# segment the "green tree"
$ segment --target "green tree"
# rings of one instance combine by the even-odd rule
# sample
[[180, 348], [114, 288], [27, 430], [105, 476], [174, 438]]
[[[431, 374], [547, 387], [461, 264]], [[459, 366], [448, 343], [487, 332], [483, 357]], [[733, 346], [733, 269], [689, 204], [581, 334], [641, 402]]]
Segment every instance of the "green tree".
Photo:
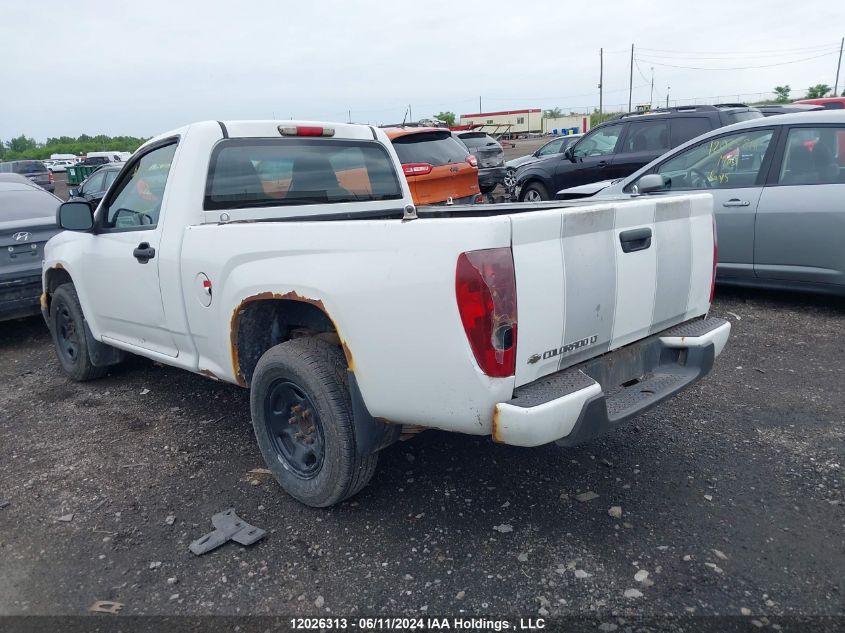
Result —
[[830, 86], [826, 84], [817, 84], [808, 88], [806, 98], [821, 98], [828, 94], [832, 90]]
[[445, 111], [434, 115], [434, 118], [444, 122], [451, 127], [455, 125], [456, 119], [456, 114], [449, 111]]
[[558, 107], [554, 107], [556, 108], [547, 109], [543, 111], [543, 118], [552, 119], [560, 118], [564, 116], [563, 111]]
[[590, 117], [590, 126], [591, 128], [596, 126], [603, 122], [608, 120], [616, 116], [621, 113], [615, 112], [605, 112], [599, 113], [598, 109], [594, 109], [594, 110]]
[[773, 89], [776, 95], [775, 103], [788, 103], [790, 100], [790, 96], [791, 88], [788, 84], [781, 86], [777, 86]]
[[38, 147], [34, 139], [26, 137], [24, 134], [18, 137], [13, 139], [8, 142], [8, 147], [11, 152], [25, 152], [34, 150]]

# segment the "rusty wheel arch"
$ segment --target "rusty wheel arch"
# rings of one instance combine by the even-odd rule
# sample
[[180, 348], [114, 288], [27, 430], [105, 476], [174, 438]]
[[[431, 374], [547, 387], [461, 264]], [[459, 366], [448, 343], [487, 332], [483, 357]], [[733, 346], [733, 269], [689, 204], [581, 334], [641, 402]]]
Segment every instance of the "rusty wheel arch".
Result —
[[[335, 333], [350, 370], [354, 368], [352, 354], [321, 299], [310, 298], [293, 291], [278, 293], [268, 291], [249, 296], [241, 300], [234, 310], [230, 319], [230, 349], [233, 372], [237, 384], [243, 387], [248, 387], [256, 364], [261, 355], [269, 348], [291, 338], [289, 335], [292, 330], [300, 331], [303, 326], [318, 336], [330, 333]], [[242, 340], [242, 332], [248, 338], [252, 332], [243, 330], [245, 316], [251, 324], [255, 334], [264, 338], [248, 349], [246, 340]], [[288, 316], [292, 316], [291, 320], [283, 319], [288, 332], [276, 331], [279, 321]], [[311, 306], [303, 311], [297, 309], [293, 306]], [[266, 305], [267, 310], [260, 314]], [[267, 330], [267, 324], [273, 325]]]

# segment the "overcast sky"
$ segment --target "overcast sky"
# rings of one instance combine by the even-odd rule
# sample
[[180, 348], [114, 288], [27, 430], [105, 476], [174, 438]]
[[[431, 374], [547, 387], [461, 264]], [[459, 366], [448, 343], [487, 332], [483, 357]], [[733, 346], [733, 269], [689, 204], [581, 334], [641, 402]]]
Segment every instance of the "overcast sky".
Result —
[[[316, 0], [287, 2], [256, 0], [150, 0], [101, 2], [93, 0], [13, 1], [0, 2], [0, 138], [5, 140], [23, 133], [42, 141], [51, 136], [106, 133], [150, 136], [198, 119], [295, 118], [346, 121], [350, 109], [352, 121], [377, 123], [401, 121], [408, 103], [415, 119], [448, 109], [459, 114], [477, 112], [481, 95], [483, 111], [532, 107], [587, 111], [598, 105], [599, 47], [605, 47], [605, 106], [627, 106], [630, 44], [636, 44], [638, 63], [634, 70], [634, 104], [649, 102], [651, 69], [655, 70], [654, 101], [664, 103], [668, 85], [672, 101], [713, 98], [750, 100], [778, 84], [791, 84], [795, 98], [810, 84], [834, 83], [839, 42], [845, 31], [845, 1], [711, 0], [693, 3], [675, 0], [609, 0], [590, 2], [514, 0], [393, 2]], [[673, 66], [716, 68], [759, 67], [736, 70], [695, 70]]]

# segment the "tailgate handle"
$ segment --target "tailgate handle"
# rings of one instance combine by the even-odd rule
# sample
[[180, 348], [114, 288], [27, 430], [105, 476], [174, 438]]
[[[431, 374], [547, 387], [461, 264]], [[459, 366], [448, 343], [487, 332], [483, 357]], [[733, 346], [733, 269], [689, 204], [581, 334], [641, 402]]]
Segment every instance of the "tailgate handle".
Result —
[[633, 229], [621, 232], [619, 236], [623, 252], [627, 253], [639, 251], [647, 249], [651, 246], [652, 234], [652, 230], [648, 227]]

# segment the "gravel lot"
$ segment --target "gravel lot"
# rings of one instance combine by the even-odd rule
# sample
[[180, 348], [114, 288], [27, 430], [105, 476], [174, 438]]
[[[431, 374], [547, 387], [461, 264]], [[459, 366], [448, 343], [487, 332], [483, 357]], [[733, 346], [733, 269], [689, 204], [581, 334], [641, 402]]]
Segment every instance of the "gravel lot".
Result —
[[[61, 374], [43, 323], [37, 318], [4, 323], [0, 332], [0, 499], [11, 502], [0, 513], [0, 614], [83, 614], [96, 599], [122, 601], [124, 614], [476, 614], [637, 614], [740, 614], [742, 609], [771, 619], [790, 614], [842, 614], [845, 559], [843, 341], [844, 303], [823, 298], [721, 290], [713, 312], [733, 321], [734, 335], [712, 374], [698, 385], [601, 441], [567, 451], [551, 446], [526, 450], [494, 444], [488, 439], [429, 431], [384, 451], [373, 483], [355, 498], [331, 510], [311, 510], [293, 501], [266, 475], [249, 471], [264, 467], [250, 428], [247, 392], [137, 358], [96, 383], [73, 384]], [[186, 545], [211, 529], [210, 515], [231, 506], [246, 520], [268, 530], [267, 538], [248, 549], [231, 543], [199, 558]], [[589, 490], [598, 497], [581, 503], [576, 496]], [[609, 516], [610, 506], [621, 506], [621, 518]], [[624, 597], [633, 588], [643, 596]]]

